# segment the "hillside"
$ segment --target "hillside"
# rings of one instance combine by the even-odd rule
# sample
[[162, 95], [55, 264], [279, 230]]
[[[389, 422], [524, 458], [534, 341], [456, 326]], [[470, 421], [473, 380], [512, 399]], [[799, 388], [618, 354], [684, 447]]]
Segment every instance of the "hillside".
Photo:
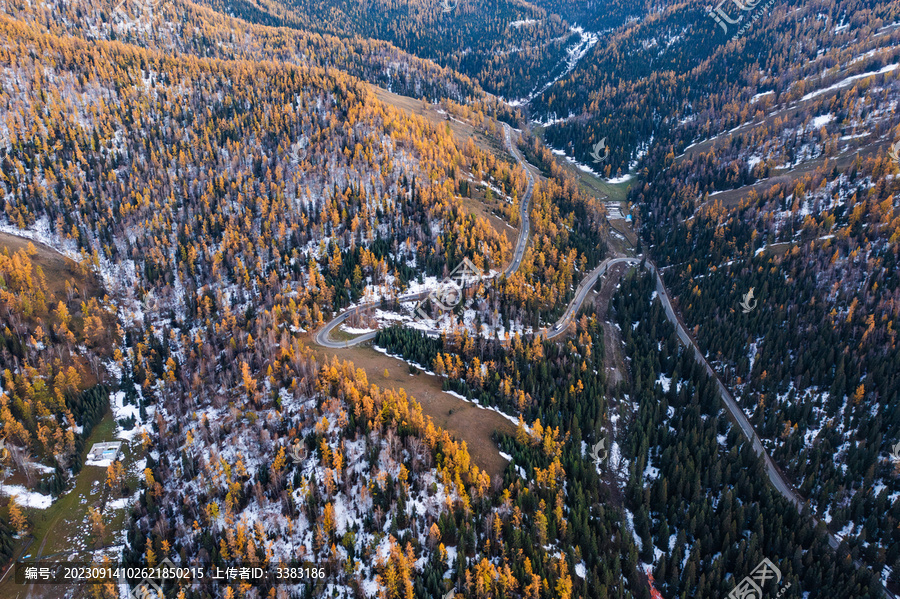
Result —
[[[267, 559], [290, 559], [283, 549], [295, 541], [309, 544], [310, 554], [339, 559], [302, 521], [285, 521], [303, 535], [294, 539], [266, 517], [266, 506], [283, 492], [284, 444], [280, 464], [267, 445], [284, 437], [305, 438], [325, 457], [338, 482], [352, 475], [333, 459], [377, 422], [387, 436], [418, 437], [418, 466], [387, 456], [356, 475], [387, 476], [378, 504], [389, 522], [404, 517], [406, 503], [439, 481], [459, 508], [481, 500], [491, 483], [459, 446], [459, 467], [444, 462], [453, 441], [418, 416], [413, 430], [405, 422], [363, 421], [369, 393], [381, 394], [406, 415], [405, 394], [360, 387], [359, 401], [339, 407], [349, 389], [321, 389], [328, 374], [309, 358], [298, 338], [329, 314], [359, 298], [367, 286], [405, 285], [415, 276], [439, 274], [464, 256], [491, 270], [508, 261], [509, 240], [463, 207], [461, 195], [483, 182], [510, 198], [524, 193], [524, 174], [471, 143], [460, 147], [445, 129], [380, 103], [367, 85], [339, 72], [282, 63], [176, 56], [120, 43], [56, 37], [4, 17], [0, 26], [9, 43], [0, 57], [6, 81], [0, 102], [12, 109], [3, 123], [3, 210], [11, 221], [90, 259], [116, 297], [121, 332], [115, 376], [125, 398], [154, 409], [140, 413], [153, 427], [140, 494], [123, 559], [151, 564], [164, 556], [189, 562], [212, 554], [217, 561], [256, 555], [243, 541], [185, 535], [196, 520], [212, 535], [235, 518], [266, 533], [252, 542]], [[411, 572], [407, 546], [446, 561], [433, 542], [394, 531], [397, 557], [387, 544], [384, 564], [347, 576], [341, 567], [329, 577], [330, 584], [388, 586], [385, 572]], [[343, 538], [349, 564], [383, 544], [383, 518], [353, 526], [340, 514], [322, 529], [326, 542]], [[371, 511], [372, 503], [319, 501], [321, 472], [304, 486], [305, 466], [294, 476], [289, 501], [308, 505], [311, 517], [323, 506]], [[572, 564], [541, 550], [531, 553], [535, 571], [557, 584], [570, 584]], [[310, 437], [330, 429], [309, 430], [309, 401], [327, 403], [323, 416], [339, 424], [328, 436], [332, 450]], [[458, 518], [460, 539], [452, 527], [443, 534], [464, 556], [475, 544], [469, 524]], [[259, 426], [260, 442], [231, 455], [251, 437], [244, 424]], [[430, 524], [446, 517], [444, 503], [431, 501]], [[379, 439], [360, 444], [362, 454], [380, 450]], [[480, 505], [479, 518], [495, 519], [491, 504]], [[183, 505], [191, 517], [173, 519], [174, 505]], [[427, 577], [418, 581], [437, 592], [443, 584]], [[527, 573], [517, 573], [522, 585], [537, 584]], [[210, 438], [209, 421], [226, 423]], [[442, 455], [433, 471], [428, 451]], [[445, 564], [466, 571], [466, 559]], [[202, 472], [203, 486], [194, 488], [192, 480]], [[439, 449], [431, 436], [444, 436]], [[206, 439], [195, 452], [193, 439]]]
[[[900, 380], [900, 263], [900, 26], [896, 1], [822, 0], [798, 5], [731, 3], [712, 13], [698, 1], [630, 3], [496, 0], [371, 2], [269, 0], [0, 2], [0, 463], [0, 558], [109, 560], [128, 565], [314, 567], [311, 579], [161, 583], [165, 598], [640, 599], [735, 596], [763, 565], [778, 569], [777, 580], [759, 580], [763, 596], [790, 599], [894, 597], [900, 583]], [[119, 598], [155, 585], [137, 578], [102, 585], [18, 583], [0, 579], [0, 596]], [[114, 458], [85, 460], [86, 443], [123, 440]]]
[[[690, 116], [653, 149], [643, 163], [646, 182], [634, 187], [630, 199], [641, 207], [644, 241], [663, 271], [686, 322], [700, 346], [737, 397], [773, 456], [810, 506], [810, 511], [849, 543], [853, 555], [877, 567], [886, 563], [885, 579], [897, 572], [899, 486], [890, 450], [900, 436], [896, 363], [900, 362], [895, 340], [898, 317], [897, 247], [900, 212], [897, 177], [900, 164], [887, 154], [891, 144], [900, 139], [896, 108], [900, 93], [896, 28], [889, 26], [894, 8], [878, 5], [868, 8], [867, 18], [844, 19], [836, 7], [820, 15], [818, 28], [799, 13], [789, 17], [819, 50], [813, 58], [766, 70], [748, 87], [739, 85], [731, 92], [736, 101], [702, 115]], [[760, 31], [739, 42], [747, 49]]]
[[221, 12], [238, 16], [251, 22], [325, 34], [352, 39], [356, 37], [383, 40], [411, 54], [434, 62], [474, 80], [491, 93], [510, 98], [522, 97], [543, 84], [548, 71], [561, 68], [565, 62], [567, 51], [581, 43], [584, 37], [583, 30], [572, 27], [561, 17], [529, 3], [506, 0], [422, 0], [358, 2], [331, 0], [326, 2], [278, 1], [250, 2], [242, 0], [211, 0], [208, 4]]
[[[770, 11], [761, 6], [726, 32], [707, 14], [703, 2], [663, 4], [646, 18], [628, 23], [608, 34], [568, 75], [562, 78], [528, 104], [534, 118], [551, 123], [546, 132], [547, 142], [611, 178], [648, 165], [641, 157], [658, 152], [653, 161], [662, 164], [666, 154], [681, 155], [691, 144], [703, 142], [740, 126], [759, 122], [804, 99], [806, 93], [825, 89], [848, 78], [880, 70], [898, 62], [900, 34], [895, 25], [898, 18], [896, 2], [840, 2], [822, 1], [795, 7], [785, 4], [773, 4]], [[596, 165], [590, 157], [593, 145], [605, 137], [610, 159]], [[896, 121], [871, 130], [877, 136], [897, 125]]]
[[166, 2], [158, 4], [73, 1], [69, 2], [54, 1], [40, 4], [5, 0], [1, 5], [5, 14], [28, 26], [32, 33], [48, 33], [61, 38], [73, 37], [91, 43], [102, 40], [115, 41], [168, 54], [184, 54], [199, 58], [214, 58], [237, 61], [275, 61], [300, 66], [336, 70], [414, 97], [464, 99], [479, 94], [479, 89], [469, 78], [407, 53], [388, 43], [356, 36], [339, 38], [333, 35], [253, 24], [190, 2]]

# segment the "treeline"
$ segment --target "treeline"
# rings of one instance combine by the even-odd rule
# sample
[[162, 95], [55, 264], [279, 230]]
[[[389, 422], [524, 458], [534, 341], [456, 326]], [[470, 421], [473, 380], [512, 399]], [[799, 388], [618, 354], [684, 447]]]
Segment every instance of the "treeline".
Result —
[[[570, 342], [564, 345], [538, 337], [514, 336], [508, 346], [498, 341], [471, 336], [464, 331], [442, 336], [438, 339], [426, 337], [416, 330], [395, 326], [379, 330], [374, 342], [392, 353], [417, 363], [445, 379], [444, 386], [484, 405], [495, 406], [505, 413], [518, 414], [528, 422], [539, 420], [547, 426], [561, 427], [579, 441], [582, 437], [593, 439], [605, 417], [606, 405], [603, 398], [605, 382], [602, 361], [601, 327], [596, 318], [583, 316], [577, 326], [576, 344]], [[581, 401], [583, 397], [593, 398], [588, 402]]]

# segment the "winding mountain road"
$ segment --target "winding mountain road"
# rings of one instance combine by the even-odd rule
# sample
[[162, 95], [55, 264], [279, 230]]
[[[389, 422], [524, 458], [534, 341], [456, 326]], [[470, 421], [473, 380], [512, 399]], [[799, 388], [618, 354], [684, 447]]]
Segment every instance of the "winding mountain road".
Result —
[[520, 220], [521, 224], [513, 258], [504, 273], [508, 276], [517, 271], [524, 256], [525, 250], [527, 246], [530, 229], [530, 221], [529, 208], [535, 182], [532, 174], [527, 167], [527, 163], [521, 155], [519, 151], [511, 141], [511, 129], [508, 124], [504, 124], [504, 132], [506, 144], [510, 152], [524, 170], [528, 179], [527, 189], [520, 204]]
[[[678, 317], [658, 270], [652, 262], [646, 261], [645, 266], [656, 277], [656, 290], [668, 320], [672, 323], [681, 342], [693, 351], [694, 358], [715, 381], [724, 405], [751, 444], [754, 451], [764, 462], [767, 475], [776, 490], [802, 512], [804, 501], [782, 474], [766, 451], [748, 418], [711, 366]], [[605, 260], [582, 279], [563, 316], [550, 328], [542, 331], [548, 339], [555, 339], [565, 333], [599, 278], [611, 267], [617, 264], [639, 264], [642, 259], [629, 257], [614, 257]], [[377, 333], [370, 332], [345, 342], [335, 342], [330, 339], [330, 332], [350, 316], [378, 304], [366, 304], [351, 309], [338, 316], [321, 329], [316, 336], [316, 343], [331, 348], [340, 348], [358, 344], [373, 339]], [[426, 298], [429, 293], [423, 292], [400, 297], [399, 301], [417, 301]], [[874, 580], [879, 584], [888, 599], [897, 599], [896, 595], [887, 589], [876, 576]], [[827, 532], [829, 545], [836, 550], [841, 542], [831, 533]], [[857, 568], [866, 567], [861, 561], [853, 560]], [[440, 331], [428, 331], [436, 335]], [[507, 269], [507, 274], [516, 271]], [[530, 200], [530, 192], [526, 197]]]
[[[507, 148], [523, 169], [528, 180], [526, 191], [520, 203], [520, 220], [521, 224], [512, 260], [504, 271], [504, 275], [508, 276], [517, 271], [521, 264], [528, 242], [530, 231], [530, 205], [535, 183], [534, 177], [528, 168], [525, 160], [512, 142], [511, 135], [511, 129], [508, 124], [504, 124], [504, 137]], [[353, 307], [340, 314], [329, 322], [316, 333], [315, 338], [316, 343], [326, 348], [337, 349], [353, 346], [374, 339], [377, 332], [369, 332], [346, 341], [335, 341], [331, 339], [331, 332], [351, 316], [379, 306], [380, 302], [371, 302]], [[413, 301], [420, 301], [426, 298], [432, 292], [420, 292], [399, 296], [396, 300], [402, 303]], [[432, 334], [440, 334], [438, 330], [427, 330]]]
[[[766, 451], [748, 418], [726, 386], [722, 382], [678, 317], [658, 270], [652, 262], [647, 261], [644, 266], [655, 275], [656, 283], [656, 291], [665, 311], [668, 320], [672, 323], [681, 342], [693, 351], [694, 358], [715, 381], [724, 405], [751, 444], [754, 451], [764, 462], [767, 475], [776, 490], [801, 512], [805, 502], [783, 475]], [[637, 258], [611, 258], [604, 261], [583, 279], [563, 316], [546, 334], [548, 339], [556, 338], [564, 333], [580, 309], [588, 294], [599, 278], [613, 265], [622, 263], [637, 264], [642, 261]], [[880, 585], [887, 599], [898, 599], [895, 595], [884, 586], [876, 576], [875, 583]], [[828, 531], [828, 543], [835, 551], [840, 545], [840, 541]], [[866, 567], [860, 560], [854, 560], [854, 564], [858, 569]], [[813, 518], [817, 525], [819, 520]]]
[[[766, 451], [748, 418], [726, 386], [722, 382], [680, 320], [672, 304], [670, 296], [656, 267], [651, 261], [645, 261], [644, 265], [656, 277], [656, 290], [668, 320], [672, 323], [681, 342], [693, 351], [694, 358], [716, 382], [723, 403], [745, 436], [749, 440], [755, 453], [764, 461], [767, 476], [777, 491], [801, 512], [805, 502], [783, 475]], [[630, 257], [612, 257], [605, 260], [582, 279], [564, 314], [551, 328], [541, 331], [549, 339], [555, 339], [566, 332], [599, 278], [611, 267], [617, 264], [639, 264], [642, 259]], [[508, 276], [517, 271], [524, 256], [530, 230], [529, 207], [534, 185], [534, 179], [523, 158], [512, 143], [509, 125], [505, 125], [505, 141], [510, 152], [524, 169], [528, 177], [528, 187], [520, 205], [521, 225], [512, 261], [503, 273]], [[377, 302], [357, 306], [342, 313], [327, 324], [316, 334], [315, 339], [318, 344], [330, 348], [341, 348], [359, 344], [373, 339], [377, 333], [370, 332], [344, 342], [332, 341], [330, 337], [331, 331], [352, 315], [379, 305]], [[427, 297], [430, 292], [421, 292], [398, 297], [400, 302], [419, 301]], [[876, 576], [873, 580], [880, 585], [887, 599], [897, 599], [896, 595], [887, 589]], [[828, 543], [834, 550], [840, 546], [840, 541], [828, 531]], [[853, 560], [857, 568], [866, 567], [861, 561]], [[432, 334], [440, 334], [438, 330], [428, 330]]]
[[616, 258], [608, 258], [592, 271], [586, 275], [576, 289], [575, 295], [568, 305], [566, 311], [553, 327], [545, 331], [545, 334], [548, 339], [554, 339], [565, 333], [580, 309], [588, 294], [593, 288], [599, 277], [603, 275], [610, 267], [621, 263], [634, 264], [641, 263], [639, 258], [620, 257]]
[[[719, 378], [677, 316], [668, 293], [654, 264], [648, 261], [644, 265], [656, 277], [656, 290], [668, 319], [675, 327], [678, 337], [686, 347], [692, 348], [695, 359], [716, 382], [724, 404], [747, 438], [751, 440], [754, 451], [765, 461], [768, 477], [779, 492], [801, 510], [804, 502], [793, 488], [783, 477], [765, 450], [751, 423], [734, 398]], [[588, 294], [598, 280], [611, 266], [622, 263], [637, 264], [642, 260], [638, 258], [610, 258], [605, 260], [582, 280], [577, 289], [575, 295], [564, 314], [546, 335], [548, 339], [553, 339], [563, 334], [580, 309]], [[837, 540], [830, 536], [830, 544], [834, 547], [838, 546]]]
[[[339, 315], [328, 323], [316, 333], [315, 338], [316, 343], [324, 347], [334, 349], [344, 348], [371, 340], [377, 335], [377, 331], [369, 332], [358, 336], [348, 341], [333, 341], [330, 336], [333, 329], [345, 321], [348, 317], [379, 305], [379, 303], [367, 303], [351, 308]], [[415, 300], [417, 301], [425, 297], [425, 294], [415, 294], [410, 296], [402, 296], [397, 299], [401, 302]]]
[[[652, 262], [647, 261], [644, 266], [655, 275], [656, 283], [656, 291], [665, 311], [668, 320], [672, 323], [681, 342], [693, 351], [694, 358], [715, 381], [724, 405], [751, 444], [754, 451], [764, 462], [767, 475], [776, 490], [801, 512], [805, 502], [783, 475], [766, 451], [748, 418], [730, 392], [715, 372], [678, 317], [658, 270]], [[580, 309], [588, 294], [599, 278], [613, 265], [622, 263], [637, 264], [642, 261], [637, 258], [611, 258], [604, 261], [583, 279], [563, 316], [546, 334], [548, 339], [556, 338], [564, 333]], [[840, 545], [840, 541], [828, 531], [828, 543], [835, 551]], [[889, 599], [898, 598], [882, 584], [884, 595]], [[866, 567], [860, 560], [854, 560], [854, 564], [858, 569]], [[875, 576], [876, 584], [880, 584], [880, 580]]]

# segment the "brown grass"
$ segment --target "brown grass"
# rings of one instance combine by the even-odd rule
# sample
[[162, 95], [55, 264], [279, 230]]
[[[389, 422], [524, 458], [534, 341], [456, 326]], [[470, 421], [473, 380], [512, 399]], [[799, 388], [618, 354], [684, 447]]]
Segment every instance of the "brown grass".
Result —
[[[449, 126], [451, 133], [458, 143], [464, 143], [471, 138], [476, 146], [487, 152], [504, 157], [514, 163], [513, 157], [506, 151], [502, 139], [490, 137], [475, 129], [473, 125], [454, 119], [448, 119], [448, 115], [439, 113], [434, 106], [422, 100], [396, 94], [379, 87], [370, 85], [370, 88], [381, 101], [401, 110], [423, 117], [436, 126], [441, 127]], [[494, 120], [497, 131], [502, 131], [502, 126]]]
[[[21, 250], [27, 251], [30, 243], [38, 252], [30, 258], [35, 267], [41, 267], [47, 286], [46, 304], [49, 311], [55, 308], [58, 302], [62, 301], [72, 314], [79, 314], [81, 302], [93, 297], [102, 298], [105, 290], [92, 272], [83, 270], [76, 262], [44, 244], [11, 234], [0, 232], [0, 252], [8, 251], [10, 255]], [[85, 389], [96, 385], [99, 381], [93, 373], [87, 360], [76, 352], [68, 355], [67, 360], [75, 366], [81, 378], [81, 388]], [[111, 314], [103, 319], [106, 330], [113, 330], [116, 318]], [[72, 301], [68, 300], [66, 289], [67, 281], [74, 287]], [[111, 351], [110, 347], [97, 349], [101, 355], [109, 355]], [[36, 331], [37, 320], [35, 319], [27, 325], [32, 332]], [[46, 313], [38, 316], [45, 320]], [[43, 322], [43, 328], [47, 330], [47, 323]]]
[[[498, 447], [491, 437], [495, 431], [511, 434], [515, 434], [515, 427], [512, 423], [493, 411], [481, 409], [472, 404], [443, 392], [441, 378], [421, 372], [416, 375], [410, 375], [408, 363], [385, 355], [365, 345], [333, 350], [315, 347], [321, 360], [330, 360], [333, 355], [340, 360], [348, 360], [366, 372], [369, 382], [385, 388], [403, 389], [422, 405], [423, 412], [433, 420], [435, 424], [449, 431], [454, 438], [465, 442], [473, 461], [493, 478], [500, 478], [508, 462], [500, 456]], [[388, 378], [383, 377], [386, 368], [389, 374]]]
[[609, 245], [616, 255], [630, 255], [638, 240], [638, 236], [625, 220], [619, 219], [608, 221], [610, 229], [615, 231], [625, 237], [625, 242], [618, 238], [610, 234], [606, 240]]
[[593, 303], [603, 327], [604, 363], [607, 387], [611, 397], [614, 396], [612, 392], [616, 385], [627, 377], [629, 373], [622, 351], [621, 333], [614, 325], [608, 314], [610, 301], [617, 288], [623, 274], [631, 266], [624, 264], [617, 264], [608, 269], [606, 276], [603, 278], [600, 290], [593, 296]]
[[462, 198], [463, 206], [471, 213], [479, 217], [486, 219], [496, 232], [505, 236], [511, 245], [515, 246], [518, 234], [518, 229], [512, 227], [504, 220], [489, 210], [500, 205], [500, 200], [486, 201], [483, 191], [483, 188], [472, 186], [473, 198]]
[[36, 248], [37, 254], [31, 257], [32, 262], [43, 270], [48, 287], [52, 295], [54, 304], [58, 301], [66, 301], [66, 281], [70, 281], [78, 288], [74, 298], [88, 299], [86, 298], [101, 296], [102, 288], [96, 278], [83, 272], [77, 263], [46, 245], [7, 233], [0, 232], [0, 251], [8, 250], [11, 255], [20, 250], [27, 250], [29, 242]]

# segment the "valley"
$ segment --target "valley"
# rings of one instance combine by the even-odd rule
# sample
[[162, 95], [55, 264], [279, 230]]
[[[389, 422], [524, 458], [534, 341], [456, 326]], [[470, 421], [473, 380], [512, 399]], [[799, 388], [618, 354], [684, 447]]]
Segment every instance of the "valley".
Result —
[[[645, 4], [418, 0], [354, 3], [336, 0], [109, 2], [0, 2], [0, 494], [0, 597], [363, 599], [629, 599], [747, 597], [894, 599], [900, 591], [900, 375], [900, 115], [900, 15], [894, 2], [829, 0], [799, 5], [771, 4], [720, 26], [702, 5], [662, 0]], [[16, 579], [16, 559], [105, 563], [150, 573], [155, 566], [309, 571], [302, 579], [131, 576], [61, 585]], [[94, 443], [122, 441], [120, 450], [87, 458]]]

